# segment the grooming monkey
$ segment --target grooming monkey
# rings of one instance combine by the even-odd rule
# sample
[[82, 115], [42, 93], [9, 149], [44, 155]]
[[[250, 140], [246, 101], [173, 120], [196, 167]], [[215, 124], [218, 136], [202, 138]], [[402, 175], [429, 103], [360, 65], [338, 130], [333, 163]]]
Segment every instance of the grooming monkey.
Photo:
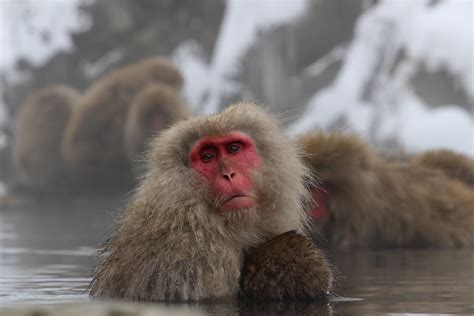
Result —
[[[235, 297], [239, 292], [239, 283], [245, 255], [269, 239], [289, 231], [304, 234], [307, 227], [307, 214], [304, 206], [309, 193], [305, 187], [307, 171], [300, 159], [298, 149], [280, 130], [278, 121], [256, 105], [241, 103], [230, 107], [220, 114], [206, 117], [197, 117], [178, 122], [152, 140], [147, 172], [140, 186], [119, 220], [114, 235], [102, 245], [101, 251], [106, 254], [97, 268], [91, 284], [91, 297], [116, 298], [141, 301], [168, 301], [211, 300]], [[309, 292], [315, 297], [323, 297], [331, 288], [332, 276], [325, 260], [313, 260], [321, 254], [316, 247], [304, 244], [300, 247], [306, 252], [301, 257], [301, 268], [317, 270], [326, 275], [321, 276], [322, 284], [294, 282], [300, 279], [300, 272], [289, 269], [287, 279], [278, 284], [290, 287], [281, 293], [294, 293], [294, 297]], [[282, 256], [295, 256], [296, 247], [288, 239], [291, 235], [277, 239], [281, 253], [272, 254], [275, 267], [285, 269]], [[279, 278], [268, 273], [268, 265], [262, 266], [264, 253], [261, 248], [249, 256], [256, 259], [251, 278], [260, 273], [279, 282]], [[260, 293], [263, 298], [279, 298], [279, 294], [266, 296], [268, 291], [262, 291], [260, 282], [248, 282], [243, 293]], [[312, 286], [306, 290], [299, 290], [300, 286]], [[308, 258], [309, 263], [304, 265], [304, 258]], [[311, 266], [316, 262], [322, 266]]]
[[61, 85], [55, 85], [38, 90], [29, 97], [22, 106], [17, 115], [15, 122], [13, 147], [12, 151], [14, 168], [17, 179], [16, 188], [33, 192], [41, 192], [61, 190], [67, 182], [67, 174], [61, 152], [61, 144], [63, 135], [75, 104], [79, 98], [79, 93], [68, 87]]
[[177, 90], [165, 84], [155, 83], [142, 90], [133, 100], [128, 113], [125, 125], [124, 142], [124, 149], [128, 158], [136, 168], [134, 169], [138, 169], [139, 161], [145, 150], [146, 145], [153, 135], [157, 132], [170, 126], [174, 123], [192, 115], [182, 101]]
[[[417, 156], [405, 162], [387, 161], [376, 154], [357, 136], [337, 134], [312, 133], [299, 137], [298, 141], [304, 151], [304, 162], [321, 179], [321, 184], [313, 187], [314, 202], [311, 213], [321, 227], [323, 234], [333, 247], [458, 247], [474, 245], [474, 191], [460, 175], [456, 175], [452, 168], [460, 160], [465, 163], [463, 169], [469, 170], [468, 158], [456, 159], [445, 165], [451, 167], [434, 167], [439, 160], [430, 158], [432, 154]], [[443, 154], [444, 161], [448, 161], [452, 155]]]
[[138, 92], [150, 84], [160, 82], [168, 85], [176, 89], [180, 89], [183, 83], [183, 79], [178, 69], [167, 58], [155, 57], [116, 70], [101, 79], [85, 92], [72, 115], [70, 123], [66, 130], [62, 145], [62, 151], [67, 165], [79, 181], [86, 179], [96, 184], [100, 184], [104, 180], [107, 184], [120, 183], [131, 176], [130, 166], [123, 149], [125, 121], [131, 102]]

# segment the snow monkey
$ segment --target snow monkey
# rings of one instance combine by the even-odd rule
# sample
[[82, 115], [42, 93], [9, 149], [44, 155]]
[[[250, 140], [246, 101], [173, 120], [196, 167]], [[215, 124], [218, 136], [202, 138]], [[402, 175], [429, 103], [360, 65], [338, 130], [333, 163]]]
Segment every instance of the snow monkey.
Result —
[[445, 167], [436, 167], [435, 159], [426, 160], [433, 154], [426, 156], [420, 155], [403, 162], [387, 161], [376, 154], [360, 139], [353, 135], [314, 133], [301, 136], [298, 141], [305, 151], [304, 161], [320, 179], [322, 183], [313, 188], [315, 202], [310, 212], [322, 228], [323, 234], [333, 247], [458, 247], [474, 245], [474, 188], [458, 176], [446, 175], [455, 169], [445, 166], [453, 166], [462, 160], [468, 171], [469, 160], [453, 154], [442, 154]]
[[31, 95], [21, 107], [17, 115], [14, 126], [13, 157], [13, 162], [17, 179], [16, 185], [20, 188], [29, 190], [33, 192], [42, 192], [60, 189], [65, 185], [66, 172], [61, 154], [61, 143], [65, 128], [73, 111], [73, 107], [79, 98], [79, 93], [68, 87], [60, 85], [54, 85], [39, 90]]
[[62, 149], [67, 165], [79, 179], [88, 179], [99, 184], [104, 178], [107, 183], [118, 183], [130, 176], [130, 167], [123, 149], [125, 119], [131, 102], [137, 93], [150, 84], [158, 82], [164, 83], [176, 89], [180, 89], [183, 83], [183, 79], [178, 69], [167, 58], [155, 57], [116, 70], [99, 80], [85, 92], [73, 114], [65, 133]]
[[[148, 159], [148, 169], [139, 187], [118, 222], [114, 235], [102, 245], [101, 250], [105, 255], [95, 272], [91, 285], [91, 296], [146, 301], [188, 301], [234, 297], [240, 292], [239, 282], [246, 252], [273, 237], [291, 231], [303, 235], [307, 228], [307, 213], [304, 207], [308, 194], [306, 179], [307, 170], [301, 162], [298, 149], [280, 130], [278, 121], [263, 109], [253, 104], [240, 103], [230, 107], [220, 114], [206, 117], [196, 117], [178, 122], [152, 140]], [[326, 261], [319, 260], [320, 267], [312, 267], [326, 274], [320, 278], [324, 284], [312, 284], [312, 297], [321, 297], [330, 290], [332, 277]], [[277, 258], [287, 255], [285, 247], [296, 247], [285, 238], [280, 243], [281, 253], [273, 253], [277, 267], [282, 265], [283, 259]], [[296, 260], [303, 262], [305, 258], [320, 257], [318, 248], [303, 246], [305, 254]], [[297, 282], [285, 280], [282, 284], [293, 287], [287, 293], [306, 293]], [[247, 293], [261, 292], [264, 298], [267, 291], [260, 291], [258, 282], [248, 282], [250, 288], [243, 289]], [[279, 276], [269, 274], [266, 267], [262, 267], [270, 282], [279, 282]], [[289, 269], [287, 279], [299, 280], [299, 272]], [[260, 259], [251, 270], [254, 275], [258, 272]], [[301, 264], [304, 269], [309, 269], [310, 264]], [[295, 255], [294, 250], [287, 253]]]
[[188, 117], [191, 115], [187, 108], [181, 100], [177, 91], [171, 87], [160, 83], [150, 85], [137, 95], [134, 99], [128, 113], [125, 126], [124, 143], [124, 149], [128, 158], [132, 163], [132, 165], [137, 166], [148, 141], [156, 132], [168, 127], [177, 121]]

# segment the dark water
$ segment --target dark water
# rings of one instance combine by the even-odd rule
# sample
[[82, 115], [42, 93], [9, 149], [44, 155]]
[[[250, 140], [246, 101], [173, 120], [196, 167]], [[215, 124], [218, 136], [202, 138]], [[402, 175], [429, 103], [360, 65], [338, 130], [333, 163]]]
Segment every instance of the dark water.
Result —
[[[356, 251], [333, 254], [332, 260], [339, 270], [341, 275], [337, 292], [339, 296], [328, 306], [315, 303], [293, 303], [255, 304], [233, 303], [207, 306], [203, 305], [191, 306], [197, 312], [208, 312], [214, 314], [287, 314], [292, 315], [337, 313], [346, 315], [419, 313], [426, 314], [474, 314], [474, 252], [470, 250], [435, 250], [425, 251], [391, 250], [387, 251]], [[112, 223], [121, 202], [105, 199], [96, 201], [74, 200], [46, 205], [33, 205], [17, 209], [0, 208], [0, 308], [13, 306], [37, 304], [57, 304], [89, 301], [86, 290], [94, 260], [94, 247], [111, 233]]]

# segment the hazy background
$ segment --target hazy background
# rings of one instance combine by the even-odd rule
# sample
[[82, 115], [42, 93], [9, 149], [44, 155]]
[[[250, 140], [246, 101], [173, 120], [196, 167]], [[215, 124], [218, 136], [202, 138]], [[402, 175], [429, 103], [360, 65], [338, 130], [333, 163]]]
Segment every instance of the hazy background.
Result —
[[205, 114], [217, 112], [235, 100], [258, 100], [282, 115], [289, 132], [295, 134], [314, 129], [339, 130], [358, 133], [381, 150], [391, 152], [405, 151], [409, 153], [443, 147], [474, 156], [474, 65], [474, 3], [469, 0], [398, 0], [384, 1], [350, 0], [100, 0], [0, 0], [0, 75], [1, 176], [6, 177], [9, 171], [8, 152], [12, 137], [12, 119], [21, 104], [32, 91], [50, 84], [63, 83], [83, 91], [99, 78], [113, 69], [153, 55], [168, 55], [178, 64], [186, 79], [183, 97], [193, 112]]

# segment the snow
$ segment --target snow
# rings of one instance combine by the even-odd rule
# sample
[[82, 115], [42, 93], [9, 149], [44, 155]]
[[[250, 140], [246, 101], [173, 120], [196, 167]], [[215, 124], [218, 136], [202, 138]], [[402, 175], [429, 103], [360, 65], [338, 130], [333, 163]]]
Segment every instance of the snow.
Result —
[[435, 109], [429, 109], [419, 100], [413, 95], [408, 95], [400, 112], [400, 124], [397, 128], [405, 148], [408, 152], [415, 152], [439, 148], [449, 148], [454, 151], [474, 156], [474, 127], [472, 119], [463, 110], [456, 106], [445, 106]]
[[85, 30], [90, 27], [91, 21], [76, 9], [84, 0], [70, 0], [66, 1], [58, 0], [44, 0], [40, 1], [30, 0], [2, 0], [0, 3], [0, 15], [2, 23], [0, 30], [0, 47], [2, 47], [2, 54], [0, 54], [0, 69], [9, 69], [14, 65], [14, 61], [20, 58], [24, 58], [35, 65], [40, 65], [59, 50], [66, 50], [73, 49], [69, 32]]
[[[0, 97], [0, 128], [6, 124], [7, 122], [7, 112], [6, 108], [2, 102], [2, 100]], [[7, 136], [1, 130], [0, 132], [0, 150], [6, 146], [7, 144]], [[0, 86], [0, 96], [3, 95], [3, 89], [1, 85]], [[0, 194], [1, 192], [1, 182], [0, 184]]]
[[[474, 81], [473, 58], [474, 24], [473, 1], [446, 1], [434, 6], [428, 6], [429, 1], [419, 0], [410, 1], [384, 1], [362, 15], [358, 22], [354, 39], [348, 49], [341, 69], [335, 81], [328, 87], [315, 93], [309, 102], [306, 112], [287, 130], [294, 135], [318, 128], [327, 129], [337, 120], [343, 118], [346, 125], [343, 129], [359, 134], [377, 144], [394, 137], [407, 152], [418, 152], [424, 150], [438, 148], [446, 148], [469, 155], [474, 157], [474, 115], [456, 105], [446, 105], [436, 109], [432, 109], [414, 94], [410, 85], [410, 80], [414, 73], [422, 64], [432, 71], [446, 69], [454, 75], [474, 101]], [[398, 65], [392, 75], [397, 55], [401, 51], [407, 52], [407, 58]], [[369, 85], [372, 95], [368, 98], [362, 97]]]
[[228, 0], [226, 10], [218, 37], [215, 46], [214, 54], [213, 54], [208, 77], [210, 96], [202, 111], [205, 114], [218, 112], [222, 96], [238, 89], [238, 86], [233, 83], [230, 78], [235, 74], [238, 68], [238, 63], [243, 54], [256, 39], [259, 30], [287, 22], [302, 14], [306, 6], [306, 0]]
[[110, 51], [96, 61], [92, 63], [85, 64], [83, 67], [83, 71], [86, 77], [90, 79], [96, 79], [105, 72], [105, 71], [109, 66], [114, 64], [121, 60], [124, 56], [124, 52], [119, 49]]
[[[15, 63], [18, 59], [22, 58], [34, 65], [40, 65], [60, 50], [74, 50], [70, 36], [70, 32], [85, 30], [90, 27], [91, 21], [77, 10], [79, 4], [87, 2], [83, 0], [70, 0], [66, 1], [58, 0], [0, 0], [0, 72], [6, 76], [9, 82], [18, 82], [25, 78], [25, 74], [15, 69]], [[7, 121], [7, 111], [2, 99], [0, 99], [0, 127]], [[6, 145], [6, 136], [0, 132], [0, 148]]]
[[185, 79], [185, 83], [182, 92], [185, 101], [189, 106], [191, 110], [197, 112], [200, 105], [204, 102], [208, 87], [208, 81], [210, 69], [208, 64], [204, 61], [204, 53], [200, 44], [195, 41], [189, 40], [179, 45], [172, 55], [172, 58], [182, 72]]
[[445, 1], [431, 8], [426, 7], [425, 2], [415, 1], [410, 5], [397, 2], [386, 4], [386, 11], [394, 11], [395, 6], [397, 11], [404, 11], [397, 14], [396, 19], [398, 26], [398, 40], [401, 46], [405, 47], [407, 53], [410, 57], [423, 63], [430, 69], [435, 70], [445, 67], [451, 72], [460, 76], [464, 88], [474, 100], [474, 50], [473, 45], [474, 35], [473, 31], [474, 25], [474, 1]]
[[341, 46], [337, 46], [336, 48], [332, 49], [329, 53], [317, 60], [312, 64], [307, 67], [303, 70], [303, 77], [314, 77], [318, 76], [328, 69], [331, 65], [338, 61], [342, 60], [346, 53], [346, 49]]

